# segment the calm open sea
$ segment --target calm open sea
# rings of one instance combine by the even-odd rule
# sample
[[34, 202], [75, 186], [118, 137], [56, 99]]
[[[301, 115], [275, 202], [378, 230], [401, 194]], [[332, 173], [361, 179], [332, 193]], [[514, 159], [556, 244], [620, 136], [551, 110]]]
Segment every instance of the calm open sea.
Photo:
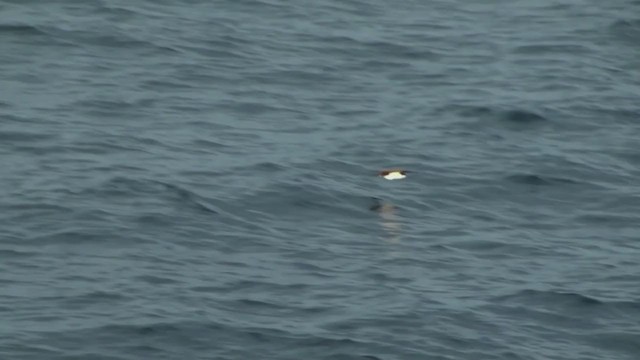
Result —
[[[0, 360], [272, 359], [277, 360], [638, 360], [640, 355], [640, 0], [442, 0], [426, 1], [340, 0], [296, 1], [274, 0], [0, 0]], [[386, 181], [375, 174], [392, 166], [411, 170], [404, 181]]]

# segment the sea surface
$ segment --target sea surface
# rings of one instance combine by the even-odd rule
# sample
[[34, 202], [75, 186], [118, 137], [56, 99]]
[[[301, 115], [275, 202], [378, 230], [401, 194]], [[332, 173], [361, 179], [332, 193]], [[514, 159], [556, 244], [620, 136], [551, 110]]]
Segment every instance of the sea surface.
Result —
[[[0, 0], [0, 360], [266, 359], [283, 360], [639, 360], [640, 353], [640, 0], [404, 0], [215, 0]], [[375, 175], [380, 170], [397, 167], [410, 170], [405, 180], [387, 181]]]

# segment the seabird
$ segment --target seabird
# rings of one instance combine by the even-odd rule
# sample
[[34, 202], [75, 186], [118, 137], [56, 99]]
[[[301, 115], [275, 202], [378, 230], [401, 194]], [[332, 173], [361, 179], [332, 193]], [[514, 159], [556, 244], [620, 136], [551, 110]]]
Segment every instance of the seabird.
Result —
[[388, 180], [395, 180], [402, 179], [406, 178], [406, 175], [407, 171], [405, 170], [395, 169], [393, 170], [387, 170], [379, 172], [378, 175]]

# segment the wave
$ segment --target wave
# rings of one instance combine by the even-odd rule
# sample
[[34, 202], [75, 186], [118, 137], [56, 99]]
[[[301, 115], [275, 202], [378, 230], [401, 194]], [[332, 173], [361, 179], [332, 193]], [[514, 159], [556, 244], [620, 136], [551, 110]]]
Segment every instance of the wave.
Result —
[[544, 54], [569, 54], [573, 55], [578, 54], [585, 56], [594, 52], [594, 50], [584, 45], [567, 43], [565, 44], [549, 43], [551, 44], [531, 44], [518, 46], [513, 49], [513, 53], [530, 56], [534, 56]]
[[0, 36], [3, 34], [13, 34], [21, 36], [48, 36], [47, 32], [41, 29], [40, 27], [31, 25], [23, 24], [0, 24]]
[[506, 177], [506, 181], [507, 180], [514, 183], [530, 185], [541, 186], [546, 186], [558, 184], [577, 184], [580, 182], [567, 178], [559, 177], [545, 176], [533, 174], [514, 174]]
[[609, 31], [614, 38], [627, 42], [634, 44], [640, 43], [640, 19], [621, 19], [612, 23], [609, 27]]
[[526, 289], [510, 295], [507, 295], [496, 298], [496, 300], [505, 303], [519, 303], [533, 305], [555, 306], [559, 305], [572, 307], [581, 306], [589, 307], [602, 305], [606, 303], [598, 299], [577, 293], [559, 291]]
[[[471, 134], [477, 135], [478, 131], [495, 130], [502, 131], [502, 130], [519, 132], [536, 131], [547, 128], [551, 126], [557, 129], [561, 128], [563, 124], [555, 121], [547, 114], [545, 109], [505, 108], [501, 106], [467, 105], [454, 104], [442, 107], [436, 110], [444, 116], [451, 115], [458, 117], [457, 126], [462, 127]], [[500, 139], [508, 135], [493, 134]]]
[[100, 194], [107, 198], [114, 197], [121, 197], [125, 198], [136, 197], [143, 195], [156, 197], [159, 199], [164, 199], [170, 202], [174, 202], [178, 205], [185, 205], [193, 209], [208, 213], [217, 214], [218, 212], [212, 204], [202, 197], [191, 191], [181, 186], [157, 180], [127, 178], [119, 176], [111, 179], [107, 181], [97, 188], [88, 191]]
[[50, 140], [58, 138], [58, 134], [50, 134], [40, 133], [21, 131], [0, 131], [0, 142], [7, 143], [30, 143], [34, 142]]
[[[125, 322], [82, 328], [68, 328], [64, 331], [48, 332], [39, 332], [34, 338], [49, 344], [50, 354], [60, 356], [72, 351], [76, 354], [90, 354], [101, 353], [101, 358], [124, 359], [154, 357], [173, 353], [178, 349], [192, 349], [186, 352], [180, 351], [180, 356], [205, 352], [209, 355], [224, 358], [223, 354], [228, 352], [230, 347], [237, 347], [235, 358], [250, 358], [255, 356], [254, 351], [261, 349], [261, 357], [290, 358], [296, 353], [298, 358], [313, 354], [322, 349], [326, 358], [336, 353], [351, 354], [360, 352], [364, 356], [378, 346], [374, 343], [347, 337], [333, 336], [329, 334], [309, 334], [302, 331], [279, 329], [275, 323], [270, 327], [256, 325], [252, 326], [240, 325], [242, 315], [235, 324], [224, 319], [192, 321], [183, 320], [129, 324]], [[77, 343], [77, 338], [87, 339], [82, 344]], [[118, 347], [113, 347], [112, 343], [118, 343]], [[220, 344], [227, 345], [221, 348]]]

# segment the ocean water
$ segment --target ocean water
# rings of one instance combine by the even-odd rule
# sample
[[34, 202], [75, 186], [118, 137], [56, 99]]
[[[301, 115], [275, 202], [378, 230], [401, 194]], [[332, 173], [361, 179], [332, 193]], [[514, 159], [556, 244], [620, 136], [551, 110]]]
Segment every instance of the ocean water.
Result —
[[[631, 0], [488, 0], [387, 1], [335, 0], [301, 1], [267, 0], [82, 0], [1, 0], [0, 13], [0, 359], [162, 359], [479, 360], [638, 360], [640, 351], [640, 2]], [[410, 170], [407, 179], [387, 182], [375, 173], [393, 166]]]

